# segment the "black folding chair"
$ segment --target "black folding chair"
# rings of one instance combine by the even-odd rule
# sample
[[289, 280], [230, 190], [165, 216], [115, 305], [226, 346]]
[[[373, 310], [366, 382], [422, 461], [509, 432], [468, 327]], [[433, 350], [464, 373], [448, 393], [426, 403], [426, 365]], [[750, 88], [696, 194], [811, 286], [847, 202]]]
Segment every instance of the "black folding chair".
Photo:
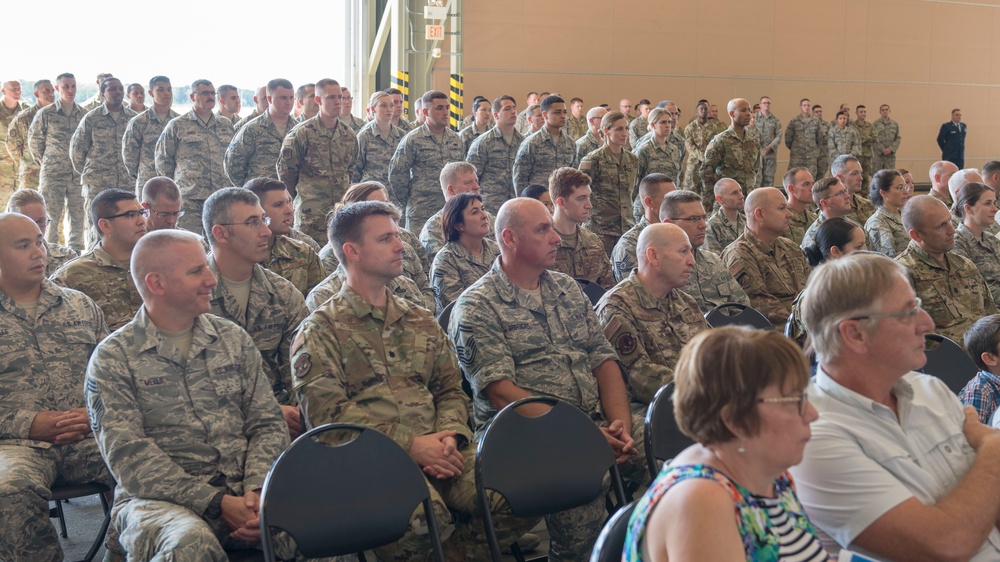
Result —
[[50, 500], [56, 504], [55, 511], [60, 523], [60, 534], [64, 539], [68, 536], [62, 502], [67, 500], [94, 495], [98, 495], [100, 499], [104, 513], [104, 518], [99, 531], [85, 557], [84, 562], [92, 561], [103, 544], [110, 522], [110, 506], [106, 494], [110, 494], [111, 488], [105, 484], [94, 482], [89, 483], [52, 487]]
[[674, 415], [672, 397], [675, 382], [671, 381], [659, 389], [650, 404], [645, 418], [644, 433], [646, 458], [651, 479], [655, 479], [659, 471], [656, 461], [668, 462], [686, 448], [695, 442], [682, 433], [678, 427]]
[[457, 301], [452, 301], [441, 310], [437, 317], [437, 320], [442, 329], [447, 333], [449, 324], [451, 313]]
[[584, 293], [590, 300], [593, 306], [596, 306], [599, 301], [606, 291], [603, 287], [598, 284], [583, 278], [576, 278], [575, 280], [580, 284]]
[[927, 363], [920, 371], [934, 376], [942, 380], [954, 393], [959, 394], [971, 379], [975, 377], [979, 370], [969, 355], [954, 341], [944, 336], [937, 334], [925, 334]]
[[604, 526], [597, 540], [591, 555], [590, 562], [621, 562], [623, 550], [628, 528], [629, 521], [639, 500], [635, 500], [616, 512]]
[[770, 321], [761, 313], [752, 307], [737, 303], [726, 303], [717, 306], [704, 315], [710, 326], [714, 328], [729, 325], [748, 325], [754, 328], [770, 330], [774, 328]]
[[[574, 406], [553, 397], [529, 397], [507, 405], [486, 425], [479, 443], [475, 466], [477, 492], [481, 506], [488, 506], [487, 490], [493, 490], [505, 498], [513, 515], [519, 517], [536, 517], [559, 512], [590, 503], [602, 495], [604, 475], [610, 470], [612, 483], [619, 505], [624, 506], [627, 502], [621, 476], [612, 450], [603, 434], [591, 418]], [[482, 513], [493, 562], [501, 561], [501, 552], [490, 511], [483, 508]], [[535, 417], [524, 416], [515, 409], [533, 402], [553, 406], [546, 414]], [[514, 550], [516, 557], [524, 562], [518, 550]]]
[[[280, 455], [267, 476], [261, 493], [260, 520], [263, 552], [267, 561], [276, 560], [271, 528], [284, 530], [293, 538], [299, 551], [308, 558], [328, 557], [357, 553], [360, 560], [365, 561], [363, 551], [397, 541], [404, 535], [414, 508], [422, 502], [436, 561], [443, 561], [442, 546], [426, 480], [421, 470], [404, 450], [390, 438], [376, 430], [353, 424], [326, 424], [310, 430], [297, 439]], [[337, 445], [320, 443], [315, 437], [331, 432], [358, 433], [354, 439]]]

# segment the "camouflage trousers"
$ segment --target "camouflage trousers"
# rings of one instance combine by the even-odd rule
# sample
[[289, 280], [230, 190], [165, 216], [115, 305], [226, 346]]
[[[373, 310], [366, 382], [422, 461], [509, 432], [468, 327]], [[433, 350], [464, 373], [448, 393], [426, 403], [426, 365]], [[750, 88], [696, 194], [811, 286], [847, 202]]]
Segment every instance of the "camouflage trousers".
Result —
[[202, 222], [202, 213], [204, 204], [204, 200], [191, 200], [182, 198], [182, 209], [185, 214], [178, 219], [177, 227], [190, 231], [204, 237], [205, 235]]
[[39, 168], [38, 164], [28, 162], [27, 159], [21, 161], [19, 168], [17, 186], [20, 189], [38, 189], [39, 183], [40, 168]]
[[68, 232], [63, 235], [66, 244], [79, 252], [85, 249], [84, 232], [84, 215], [88, 212], [85, 208], [82, 190], [78, 181], [67, 178], [66, 181], [54, 182], [47, 182], [40, 186], [40, 191], [46, 202], [46, 208], [48, 216], [53, 222], [46, 234], [46, 240], [50, 243], [59, 243], [60, 233], [63, 228], [63, 218], [64, 210], [69, 220]]
[[892, 153], [888, 155], [877, 154], [872, 157], [872, 174], [880, 170], [887, 169], [896, 169], [896, 153]]
[[17, 187], [18, 180], [17, 175], [17, 167], [15, 163], [7, 157], [0, 160], [0, 211], [5, 210], [7, 202]]
[[[490, 560], [490, 553], [476, 495], [475, 476], [475, 446], [470, 444], [462, 451], [465, 463], [462, 475], [455, 479], [443, 480], [428, 480], [435, 516], [442, 539], [445, 561]], [[405, 535], [399, 542], [374, 550], [381, 561], [420, 561], [432, 559], [432, 548], [427, 536], [427, 527], [422, 506], [417, 506]], [[504, 547], [512, 543], [538, 523], [537, 519], [512, 517], [505, 499], [501, 495], [488, 492], [490, 507], [499, 544]], [[451, 512], [457, 512], [457, 521], [453, 523]]]
[[98, 482], [113, 486], [113, 482], [93, 439], [88, 438], [76, 444], [52, 447], [45, 449], [10, 445], [0, 446], [0, 561], [63, 561], [63, 555], [55, 529], [49, 519], [49, 500], [52, 486]]
[[758, 182], [757, 187], [766, 187], [775, 186], [774, 179], [776, 168], [777, 159], [775, 154], [771, 153], [762, 157], [762, 163], [761, 172], [758, 178]]
[[823, 152], [817, 160], [813, 176], [818, 182], [818, 179], [831, 176], [830, 169], [830, 160], [827, 152]]
[[325, 245], [327, 241], [327, 216], [337, 202], [332, 200], [325, 204], [319, 201], [303, 200], [300, 196], [296, 196], [294, 203], [294, 228], [303, 232], [311, 237], [321, 246]]
[[100, 233], [96, 224], [93, 223], [90, 211], [93, 200], [99, 193], [110, 187], [101, 187], [83, 184], [82, 189], [84, 196], [84, 208], [86, 211], [84, 217], [85, 245], [88, 250], [94, 247], [100, 240]]
[[868, 193], [869, 188], [874, 172], [873, 167], [873, 158], [870, 156], [859, 156], [858, 158], [859, 162], [862, 167], [863, 178], [862, 189], [862, 193]]
[[805, 168], [811, 172], [817, 180], [823, 176], [817, 174], [821, 171], [820, 162], [821, 156], [817, 153], [807, 153], [805, 154], [793, 152], [790, 157], [788, 167], [789, 169], [797, 167]]

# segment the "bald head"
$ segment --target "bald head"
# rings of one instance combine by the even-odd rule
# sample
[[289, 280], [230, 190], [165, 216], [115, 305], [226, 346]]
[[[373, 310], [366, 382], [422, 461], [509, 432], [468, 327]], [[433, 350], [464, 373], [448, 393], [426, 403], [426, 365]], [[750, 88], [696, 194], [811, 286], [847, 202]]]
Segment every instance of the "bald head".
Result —
[[0, 214], [0, 243], [5, 243], [26, 238], [35, 239], [42, 234], [37, 224], [30, 218], [17, 212], [4, 212]]
[[200, 237], [188, 231], [177, 229], [152, 231], [141, 237], [132, 251], [130, 265], [133, 281], [144, 301], [151, 296], [145, 280], [149, 274], [154, 273], [162, 274], [174, 267], [177, 261], [176, 256], [181, 255], [200, 254], [204, 257], [204, 250]]
[[942, 210], [946, 213], [950, 213], [944, 203], [938, 199], [930, 195], [920, 195], [911, 197], [906, 203], [902, 211], [902, 222], [904, 227], [907, 231], [911, 230], [915, 230], [919, 231], [924, 230], [926, 224], [928, 224], [928, 217], [935, 215], [941, 215]]
[[734, 186], [737, 188], [742, 189], [737, 181], [729, 178], [724, 178], [717, 181], [713, 188], [714, 195], [719, 196], [725, 194], [728, 189]]
[[763, 187], [751, 191], [745, 200], [745, 212], [749, 222], [756, 209], [769, 207], [780, 201], [786, 200], [778, 188], [770, 187]]
[[949, 181], [952, 175], [959, 171], [956, 165], [947, 161], [938, 161], [931, 165], [929, 171], [929, 175], [933, 190], [943, 193], [947, 190]]
[[540, 209], [548, 213], [544, 205], [539, 201], [532, 198], [519, 197], [511, 199], [504, 203], [498, 211], [495, 221], [495, 236], [500, 245], [502, 251], [505, 246], [503, 232], [507, 230], [520, 234], [524, 224], [524, 218], [530, 213], [532, 209]]
[[636, 253], [639, 268], [644, 269], [648, 264], [647, 249], [653, 248], [661, 252], [690, 243], [687, 235], [680, 227], [671, 223], [656, 223], [648, 226], [642, 230], [637, 241]]

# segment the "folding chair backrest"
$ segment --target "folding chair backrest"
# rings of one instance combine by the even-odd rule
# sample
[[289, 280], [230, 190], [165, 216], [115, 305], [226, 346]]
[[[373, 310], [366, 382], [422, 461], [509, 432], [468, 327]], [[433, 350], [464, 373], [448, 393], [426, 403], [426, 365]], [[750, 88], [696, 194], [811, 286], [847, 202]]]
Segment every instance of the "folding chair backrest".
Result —
[[954, 341], [944, 336], [937, 334], [927, 334], [925, 338], [929, 347], [925, 351], [927, 358], [927, 363], [920, 371], [934, 376], [942, 380], [955, 394], [960, 393], [971, 379], [975, 377], [979, 369], [968, 354]]
[[[731, 325], [748, 325], [758, 329], [773, 329], [773, 325], [762, 313], [751, 307], [737, 303], [725, 303], [714, 308], [704, 315], [710, 326], [717, 327]], [[736, 314], [730, 316], [732, 310], [738, 310]]]
[[457, 301], [452, 301], [441, 310], [437, 317], [439, 324], [445, 332], [447, 332], [449, 324], [451, 313]]
[[578, 278], [576, 280], [581, 286], [582, 291], [589, 299], [592, 305], [596, 306], [598, 302], [606, 292], [604, 288], [598, 284], [586, 279]]
[[597, 540], [591, 555], [590, 562], [621, 562], [622, 554], [627, 533], [629, 521], [639, 500], [635, 500], [616, 512], [605, 524]]
[[672, 396], [675, 382], [671, 381], [657, 392], [648, 409], [645, 420], [645, 430], [644, 434], [647, 465], [651, 478], [655, 479], [658, 473], [656, 460], [667, 462], [695, 442], [682, 433], [678, 427], [674, 415]]

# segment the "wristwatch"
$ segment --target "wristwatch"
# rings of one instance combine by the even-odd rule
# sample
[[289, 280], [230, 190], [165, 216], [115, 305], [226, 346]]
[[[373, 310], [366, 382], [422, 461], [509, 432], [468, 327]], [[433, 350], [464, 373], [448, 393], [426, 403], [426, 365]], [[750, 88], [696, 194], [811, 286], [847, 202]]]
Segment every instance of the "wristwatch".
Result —
[[204, 513], [204, 517], [207, 519], [218, 519], [221, 515], [221, 506], [224, 495], [225, 497], [225, 492], [218, 492], [212, 499], [209, 504]]

